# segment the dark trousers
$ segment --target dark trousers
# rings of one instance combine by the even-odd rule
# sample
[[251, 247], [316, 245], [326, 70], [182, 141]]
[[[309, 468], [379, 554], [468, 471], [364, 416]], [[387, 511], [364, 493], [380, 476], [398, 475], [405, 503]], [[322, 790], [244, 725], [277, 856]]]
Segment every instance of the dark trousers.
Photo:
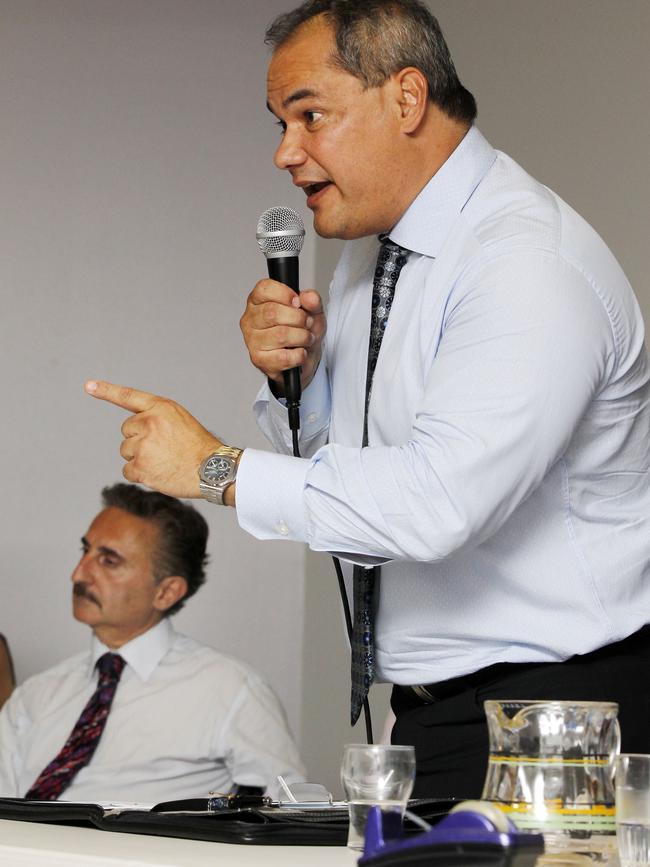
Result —
[[575, 656], [561, 663], [503, 663], [494, 665], [469, 675], [430, 685], [426, 688], [436, 699], [426, 704], [408, 687], [394, 687], [390, 702], [397, 718], [392, 733], [392, 743], [415, 745], [417, 773], [413, 797], [431, 797], [473, 799], [480, 798], [487, 769], [488, 736], [483, 704], [486, 699], [544, 699], [618, 702], [622, 739], [621, 752], [650, 753], [650, 624], [632, 636], [588, 654]]

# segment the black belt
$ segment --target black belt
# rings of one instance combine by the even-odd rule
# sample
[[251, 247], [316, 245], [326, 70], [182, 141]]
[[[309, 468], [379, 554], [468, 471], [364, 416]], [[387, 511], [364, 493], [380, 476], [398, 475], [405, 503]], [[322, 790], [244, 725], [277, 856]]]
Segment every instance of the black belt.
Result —
[[[394, 687], [409, 703], [420, 704], [429, 704], [458, 695], [470, 688], [474, 689], [509, 673], [520, 673], [544, 666], [562, 664], [562, 662], [511, 663], [501, 662], [489, 666], [472, 673], [433, 683], [417, 685], [398, 686]], [[599, 648], [586, 654], [572, 656], [563, 662], [585, 663], [608, 657], [612, 657], [642, 647], [650, 647], [650, 623], [626, 638]]]
[[470, 688], [474, 689], [512, 670], [523, 671], [533, 668], [542, 663], [497, 663], [472, 673], [447, 680], [426, 684], [401, 686], [395, 688], [406, 698], [418, 704], [430, 704], [460, 694]]

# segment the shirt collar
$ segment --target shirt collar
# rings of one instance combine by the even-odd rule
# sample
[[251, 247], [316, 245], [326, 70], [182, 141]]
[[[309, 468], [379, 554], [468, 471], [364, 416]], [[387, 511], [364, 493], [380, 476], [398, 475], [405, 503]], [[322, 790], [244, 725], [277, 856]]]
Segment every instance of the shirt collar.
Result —
[[93, 635], [89, 677], [92, 678], [95, 665], [98, 659], [106, 652], [116, 652], [120, 655], [142, 681], [146, 682], [162, 659], [171, 647], [176, 633], [168, 617], [163, 619], [157, 625], [125, 644], [116, 651], [112, 651], [101, 642]]
[[432, 257], [437, 257], [454, 221], [469, 200], [496, 158], [496, 152], [476, 127], [472, 126], [458, 146], [414, 200], [390, 233], [390, 239], [401, 246], [418, 253]]

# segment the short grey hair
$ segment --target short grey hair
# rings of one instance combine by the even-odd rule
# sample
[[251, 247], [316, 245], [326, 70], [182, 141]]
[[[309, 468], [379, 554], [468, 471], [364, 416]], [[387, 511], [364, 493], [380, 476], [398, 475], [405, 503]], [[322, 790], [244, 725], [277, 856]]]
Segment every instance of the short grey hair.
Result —
[[265, 41], [274, 51], [289, 40], [302, 24], [322, 14], [333, 27], [337, 49], [332, 62], [360, 80], [366, 88], [381, 86], [391, 75], [406, 67], [415, 67], [423, 73], [428, 83], [429, 99], [451, 118], [472, 124], [477, 112], [475, 98], [460, 82], [447, 45], [437, 20], [421, 0], [307, 0], [298, 7], [277, 17], [266, 30]]

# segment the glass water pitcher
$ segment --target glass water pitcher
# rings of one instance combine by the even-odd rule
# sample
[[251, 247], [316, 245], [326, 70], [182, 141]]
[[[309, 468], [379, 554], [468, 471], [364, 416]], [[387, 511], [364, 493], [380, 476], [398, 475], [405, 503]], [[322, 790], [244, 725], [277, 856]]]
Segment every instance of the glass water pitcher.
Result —
[[614, 760], [620, 749], [620, 732], [617, 720], [618, 704], [605, 702], [490, 700], [485, 702], [490, 747], [488, 769], [482, 797], [498, 804], [521, 829], [544, 834], [547, 852], [569, 851], [602, 854], [597, 860], [608, 860], [607, 851], [615, 846], [615, 791], [613, 782]]

